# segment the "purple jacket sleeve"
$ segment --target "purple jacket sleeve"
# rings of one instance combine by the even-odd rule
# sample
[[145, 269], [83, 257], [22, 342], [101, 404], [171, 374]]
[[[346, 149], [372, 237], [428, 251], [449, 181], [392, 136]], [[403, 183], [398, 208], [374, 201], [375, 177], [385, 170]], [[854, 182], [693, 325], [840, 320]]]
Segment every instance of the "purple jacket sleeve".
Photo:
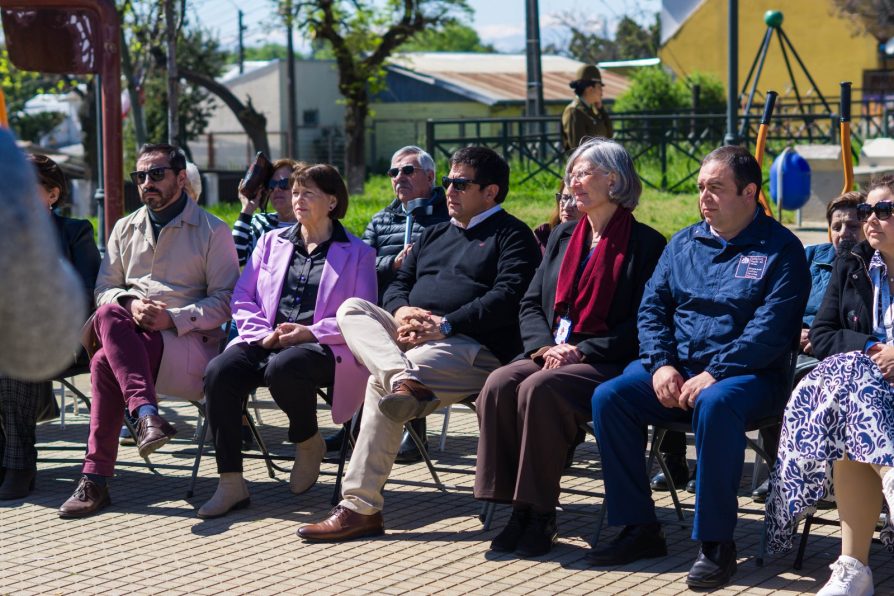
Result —
[[262, 311], [261, 300], [258, 291], [258, 281], [263, 255], [270, 250], [271, 234], [263, 236], [247, 262], [243, 271], [234, 288], [231, 305], [234, 321], [240, 336], [246, 343], [256, 343], [274, 331]]
[[330, 304], [325, 305], [324, 312], [315, 312], [315, 322], [308, 327], [319, 343], [331, 345], [344, 344], [344, 339], [337, 324], [335, 314], [337, 310], [347, 298], [356, 297], [375, 303], [377, 299], [377, 281], [375, 259], [375, 251], [370, 247], [356, 239], [351, 243], [348, 260], [349, 264], [347, 273], [353, 273], [353, 275], [340, 275], [338, 284], [332, 295]]

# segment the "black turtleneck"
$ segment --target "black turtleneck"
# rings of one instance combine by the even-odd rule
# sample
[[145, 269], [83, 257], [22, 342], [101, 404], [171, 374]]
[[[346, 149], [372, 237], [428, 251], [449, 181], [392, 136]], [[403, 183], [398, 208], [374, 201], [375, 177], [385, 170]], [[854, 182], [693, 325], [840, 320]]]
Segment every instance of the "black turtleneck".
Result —
[[147, 207], [148, 214], [153, 231], [156, 242], [161, 229], [176, 217], [181, 214], [185, 207], [189, 198], [187, 194], [183, 192], [178, 200], [159, 211], [155, 211]]

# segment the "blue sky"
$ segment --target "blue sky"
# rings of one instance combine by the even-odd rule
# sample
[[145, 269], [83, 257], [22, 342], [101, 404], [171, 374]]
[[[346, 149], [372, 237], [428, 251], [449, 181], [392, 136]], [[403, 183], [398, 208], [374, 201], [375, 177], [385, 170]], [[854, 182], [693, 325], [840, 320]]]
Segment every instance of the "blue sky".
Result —
[[[586, 27], [601, 32], [607, 28], [610, 33], [614, 30], [614, 25], [621, 16], [628, 14], [640, 22], [651, 21], [652, 15], [660, 10], [661, 0], [539, 0], [542, 44], [562, 43], [561, 27], [555, 27], [558, 15], [567, 14]], [[191, 0], [190, 4], [202, 25], [218, 32], [221, 40], [226, 47], [236, 46], [237, 36], [236, 14], [239, 7], [244, 11], [247, 30], [246, 45], [256, 45], [266, 40], [284, 42], [284, 34], [279, 20], [273, 15], [272, 2], [260, 0]], [[493, 44], [500, 51], [524, 51], [525, 0], [466, 0], [475, 12], [470, 24], [478, 31], [483, 41]], [[299, 49], [302, 45], [296, 40]]]

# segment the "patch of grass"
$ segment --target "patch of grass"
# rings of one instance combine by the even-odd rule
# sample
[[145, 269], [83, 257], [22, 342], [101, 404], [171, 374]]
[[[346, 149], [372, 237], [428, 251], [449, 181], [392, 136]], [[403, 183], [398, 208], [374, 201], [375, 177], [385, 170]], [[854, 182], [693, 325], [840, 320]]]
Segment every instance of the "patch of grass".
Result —
[[[681, 193], [663, 192], [644, 185], [644, 190], [635, 213], [637, 220], [654, 228], [668, 238], [681, 229], [700, 220], [693, 180], [692, 187]], [[520, 167], [512, 169], [510, 180], [510, 191], [504, 205], [507, 210], [533, 228], [549, 220], [555, 205], [554, 196], [558, 188], [558, 179], [551, 174], [542, 172], [522, 182], [526, 175]], [[351, 196], [347, 216], [341, 221], [351, 233], [360, 236], [373, 215], [392, 201], [394, 197], [389, 178], [383, 174], [369, 177], [363, 195]], [[209, 211], [232, 226], [240, 210], [239, 202], [229, 202], [210, 207]], [[649, 170], [649, 164], [645, 164], [644, 174], [650, 181], [654, 180], [655, 170]], [[790, 224], [794, 221], [794, 214], [786, 211], [783, 221]], [[96, 217], [89, 218], [98, 232]], [[448, 171], [441, 164], [438, 172]]]

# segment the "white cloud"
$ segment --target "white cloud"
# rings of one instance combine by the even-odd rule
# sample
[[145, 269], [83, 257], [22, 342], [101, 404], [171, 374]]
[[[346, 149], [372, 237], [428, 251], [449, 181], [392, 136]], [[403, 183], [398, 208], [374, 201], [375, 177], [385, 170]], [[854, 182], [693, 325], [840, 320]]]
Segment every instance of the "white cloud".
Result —
[[476, 28], [482, 40], [486, 42], [508, 38], [524, 34], [524, 30], [523, 26], [515, 24], [493, 24], [481, 26]]

